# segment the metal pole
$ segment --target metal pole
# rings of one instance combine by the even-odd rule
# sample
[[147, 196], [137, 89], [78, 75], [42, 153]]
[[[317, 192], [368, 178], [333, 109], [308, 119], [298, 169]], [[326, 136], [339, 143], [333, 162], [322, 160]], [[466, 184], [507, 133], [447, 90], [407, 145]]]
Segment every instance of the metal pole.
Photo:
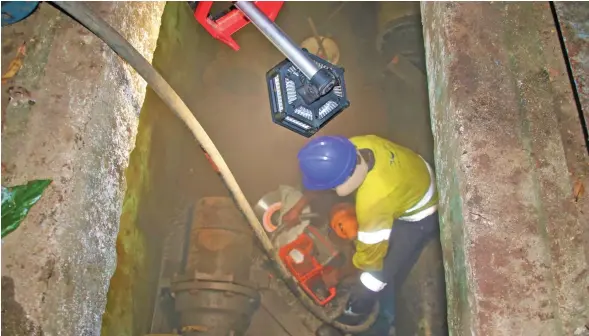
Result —
[[275, 46], [279, 50], [310, 80], [319, 70], [319, 67], [300, 49], [298, 45], [291, 40], [289, 36], [285, 34], [282, 30], [263, 13], [257, 7], [253, 2], [245, 1], [236, 1], [235, 6], [245, 14], [245, 15]]

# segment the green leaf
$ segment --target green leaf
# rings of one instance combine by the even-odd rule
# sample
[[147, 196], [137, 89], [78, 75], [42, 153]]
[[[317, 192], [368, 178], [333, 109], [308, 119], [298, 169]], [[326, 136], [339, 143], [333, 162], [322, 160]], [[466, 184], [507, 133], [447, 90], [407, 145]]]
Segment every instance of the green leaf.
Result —
[[1, 196], [1, 229], [2, 227], [1, 237], [3, 238], [16, 229], [17, 229], [22, 221], [26, 216], [33, 205], [40, 199], [43, 192], [52, 181], [52, 180], [47, 179], [45, 180], [37, 180], [31, 181], [25, 185], [22, 185], [10, 187], [2, 187]]

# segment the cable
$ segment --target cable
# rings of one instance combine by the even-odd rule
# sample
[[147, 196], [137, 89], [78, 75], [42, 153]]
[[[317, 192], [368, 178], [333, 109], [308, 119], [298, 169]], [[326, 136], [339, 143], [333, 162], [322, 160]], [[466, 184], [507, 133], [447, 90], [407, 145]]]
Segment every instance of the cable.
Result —
[[585, 146], [589, 154], [589, 132], [587, 123], [584, 116], [583, 107], [580, 98], [571, 63], [568, 52], [557, 11], [553, 0], [549, 2], [555, 26], [557, 33], [563, 56], [573, 96], [579, 117], [582, 131], [585, 139]]
[[53, 3], [101, 39], [116, 53], [131, 66], [132, 66], [162, 100], [187, 126], [197, 141], [210, 156], [212, 160], [219, 169], [219, 173], [225, 183], [238, 207], [245, 216], [251, 228], [261, 244], [269, 259], [275, 267], [281, 278], [292, 293], [304, 306], [320, 320], [348, 333], [357, 333], [367, 330], [376, 321], [379, 310], [379, 304], [375, 305], [373, 310], [364, 323], [356, 326], [346, 325], [335, 321], [336, 316], [329, 316], [306, 295], [278, 257], [277, 252], [266, 233], [228, 166], [209, 136], [187, 106], [169, 84], [135, 48], [110, 25], [94, 13], [83, 2], [55, 1]]

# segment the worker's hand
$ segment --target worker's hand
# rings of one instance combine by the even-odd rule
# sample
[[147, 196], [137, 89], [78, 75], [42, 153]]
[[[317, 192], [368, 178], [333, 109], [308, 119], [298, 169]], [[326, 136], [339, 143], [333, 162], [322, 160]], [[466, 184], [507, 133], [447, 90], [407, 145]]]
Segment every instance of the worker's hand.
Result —
[[293, 208], [288, 211], [282, 218], [283, 225], [284, 224], [288, 226], [293, 226], [299, 223], [300, 221], [300, 216], [301, 212], [297, 208]]
[[339, 284], [340, 280], [340, 272], [336, 269], [328, 269], [322, 273], [322, 279], [325, 284], [327, 288], [335, 287]]
[[297, 202], [282, 218], [282, 222], [288, 226], [293, 226], [300, 223], [300, 216], [305, 208], [307, 207], [311, 198], [315, 197], [313, 192], [306, 192]]

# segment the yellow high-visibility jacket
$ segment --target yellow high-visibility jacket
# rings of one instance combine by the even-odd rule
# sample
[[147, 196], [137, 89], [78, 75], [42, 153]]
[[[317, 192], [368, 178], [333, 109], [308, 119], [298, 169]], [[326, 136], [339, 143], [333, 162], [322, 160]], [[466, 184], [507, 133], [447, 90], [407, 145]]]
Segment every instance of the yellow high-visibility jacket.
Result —
[[353, 262], [356, 267], [365, 271], [377, 271], [382, 269], [383, 261], [388, 249], [388, 239], [395, 219], [400, 219], [408, 221], [418, 221], [434, 213], [437, 209], [438, 198], [432, 169], [421, 156], [406, 148], [374, 135], [351, 137], [351, 142], [359, 149], [369, 149], [373, 152], [375, 161], [373, 167], [368, 173], [366, 178], [356, 192], [356, 210], [359, 227], [355, 253], [353, 257]]

